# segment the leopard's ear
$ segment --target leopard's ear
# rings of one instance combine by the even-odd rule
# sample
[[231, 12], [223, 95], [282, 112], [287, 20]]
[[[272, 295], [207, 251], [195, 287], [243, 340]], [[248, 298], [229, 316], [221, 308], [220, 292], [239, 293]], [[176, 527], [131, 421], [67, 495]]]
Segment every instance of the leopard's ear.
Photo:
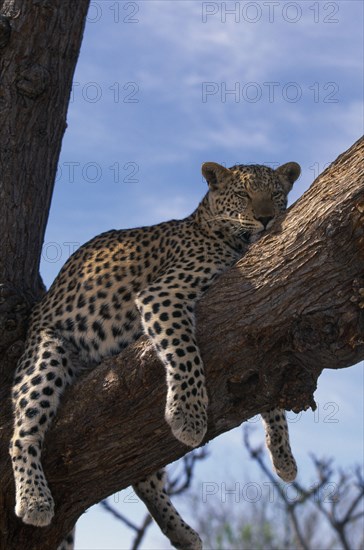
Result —
[[209, 189], [213, 191], [224, 185], [226, 178], [231, 175], [231, 171], [223, 166], [217, 163], [213, 162], [206, 162], [202, 164], [202, 174], [206, 180], [209, 186]]
[[298, 178], [301, 172], [301, 168], [299, 164], [295, 162], [289, 162], [282, 165], [277, 168], [276, 171], [280, 177], [285, 190], [287, 195], [292, 188], [293, 184]]

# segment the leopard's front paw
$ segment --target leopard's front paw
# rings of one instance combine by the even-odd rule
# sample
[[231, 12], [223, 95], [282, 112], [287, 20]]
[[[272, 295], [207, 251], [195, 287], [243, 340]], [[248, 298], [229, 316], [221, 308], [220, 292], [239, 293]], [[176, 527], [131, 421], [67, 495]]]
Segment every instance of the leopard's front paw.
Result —
[[15, 510], [16, 515], [22, 519], [24, 523], [39, 527], [41, 527], [49, 525], [54, 515], [54, 503], [50, 493], [43, 496], [24, 496], [18, 499]]
[[207, 406], [199, 401], [195, 401], [191, 403], [187, 402], [180, 403], [172, 402], [171, 406], [167, 402], [165, 417], [172, 430], [173, 435], [181, 442], [190, 447], [196, 447], [202, 442], [207, 430]]

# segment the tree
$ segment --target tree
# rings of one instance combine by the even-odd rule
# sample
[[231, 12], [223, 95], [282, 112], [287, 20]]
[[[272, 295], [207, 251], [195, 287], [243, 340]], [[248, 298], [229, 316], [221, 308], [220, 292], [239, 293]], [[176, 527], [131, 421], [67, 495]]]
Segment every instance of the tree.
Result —
[[[0, 548], [55, 548], [83, 511], [95, 503], [186, 453], [187, 449], [173, 438], [163, 418], [165, 395], [164, 371], [145, 339], [87, 375], [67, 393], [57, 419], [47, 437], [43, 453], [45, 470], [56, 501], [56, 516], [51, 526], [41, 529], [25, 526], [14, 515], [13, 481], [7, 449], [11, 431], [10, 387], [17, 359], [21, 353], [29, 309], [44, 291], [39, 274], [39, 262], [62, 137], [66, 127], [66, 114], [75, 64], [79, 52], [88, 1], [47, 0], [18, 5], [16, 0], [0, 0], [1, 104], [0, 270], [1, 426]], [[272, 233], [252, 247], [251, 251], [206, 294], [198, 309], [199, 342], [206, 365], [210, 403], [208, 440], [238, 425], [244, 420], [273, 405], [300, 411], [314, 405], [313, 394], [322, 368], [345, 368], [364, 358], [362, 320], [363, 265], [364, 187], [362, 163], [364, 140], [359, 140], [318, 178], [309, 191], [298, 201]]]
[[1, 429], [0, 448], [2, 483], [0, 491], [0, 548], [27, 547], [13, 535], [19, 526], [7, 496], [12, 485], [7, 450], [10, 432], [8, 428], [11, 415], [9, 392], [16, 362], [22, 350], [26, 320], [31, 306], [45, 291], [39, 275], [39, 263], [62, 139], [66, 126], [66, 116], [74, 71], [80, 48], [89, 0], [66, 0], [22, 2], [15, 0], [0, 0], [0, 220], [1, 228], [0, 251], [0, 374]]

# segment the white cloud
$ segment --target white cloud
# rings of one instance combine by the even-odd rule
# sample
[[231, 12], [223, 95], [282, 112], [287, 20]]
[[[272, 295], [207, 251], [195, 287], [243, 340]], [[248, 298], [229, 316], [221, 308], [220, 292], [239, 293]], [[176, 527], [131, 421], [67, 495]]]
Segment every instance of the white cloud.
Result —
[[[301, 2], [302, 16], [295, 25], [286, 21], [293, 15], [284, 11], [284, 5], [276, 7], [274, 23], [269, 22], [268, 8], [263, 9], [261, 18], [255, 25], [243, 18], [236, 24], [232, 16], [227, 16], [227, 23], [221, 23], [221, 13], [202, 22], [202, 3], [154, 1], [139, 3], [138, 24], [110, 24], [111, 4], [103, 9], [104, 20], [87, 27], [98, 39], [85, 39], [93, 54], [80, 63], [76, 76], [81, 83], [95, 80], [103, 90], [102, 102], [92, 105], [82, 102], [74, 105], [71, 122], [74, 128], [74, 136], [91, 151], [102, 148], [115, 157], [121, 149], [124, 156], [135, 156], [150, 164], [181, 162], [191, 153], [206, 153], [210, 150], [233, 151], [241, 157], [250, 157], [253, 150], [278, 156], [284, 154], [285, 144], [281, 137], [288, 126], [289, 135], [286, 139], [293, 151], [296, 143], [304, 143], [305, 154], [315, 150], [317, 157], [344, 149], [360, 133], [361, 119], [360, 101], [349, 98], [355, 90], [348, 88], [347, 75], [360, 65], [360, 57], [353, 54], [348, 43], [336, 45], [332, 37], [347, 37], [347, 22], [351, 14], [341, 6], [337, 24], [324, 24], [325, 17], [330, 19], [330, 10], [322, 8], [319, 23], [314, 23], [314, 11]], [[339, 103], [334, 110], [328, 103], [314, 104], [313, 90], [309, 90], [322, 71], [327, 73], [329, 67], [334, 68], [335, 80], [340, 83]], [[114, 104], [109, 88], [116, 79], [120, 84], [131, 78], [140, 86], [138, 105]], [[237, 82], [241, 89], [251, 81], [262, 91], [262, 99], [254, 104], [240, 96], [236, 104], [232, 95], [227, 95], [224, 103], [221, 98], [222, 86], [232, 90]], [[293, 104], [282, 98], [282, 88], [292, 80], [303, 89], [303, 99]], [[202, 82], [215, 82], [218, 88], [217, 94], [202, 101]], [[269, 82], [278, 82], [273, 103], [269, 98]], [[95, 44], [103, 44], [100, 53]], [[334, 125], [335, 131], [326, 131]], [[221, 4], [215, 3], [222, 12]]]

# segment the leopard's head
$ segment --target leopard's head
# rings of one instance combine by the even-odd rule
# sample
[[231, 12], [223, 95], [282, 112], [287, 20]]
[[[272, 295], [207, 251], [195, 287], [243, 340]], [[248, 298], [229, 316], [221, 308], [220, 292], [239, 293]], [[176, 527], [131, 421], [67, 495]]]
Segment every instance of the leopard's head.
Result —
[[287, 196], [294, 183], [299, 176], [301, 171], [300, 166], [295, 162], [289, 162], [275, 169], [260, 165], [238, 165], [228, 168], [213, 162], [207, 162], [202, 165], [202, 173], [209, 185], [208, 202], [211, 215], [211, 221], [224, 231], [245, 239], [269, 229], [278, 215], [287, 208]]

